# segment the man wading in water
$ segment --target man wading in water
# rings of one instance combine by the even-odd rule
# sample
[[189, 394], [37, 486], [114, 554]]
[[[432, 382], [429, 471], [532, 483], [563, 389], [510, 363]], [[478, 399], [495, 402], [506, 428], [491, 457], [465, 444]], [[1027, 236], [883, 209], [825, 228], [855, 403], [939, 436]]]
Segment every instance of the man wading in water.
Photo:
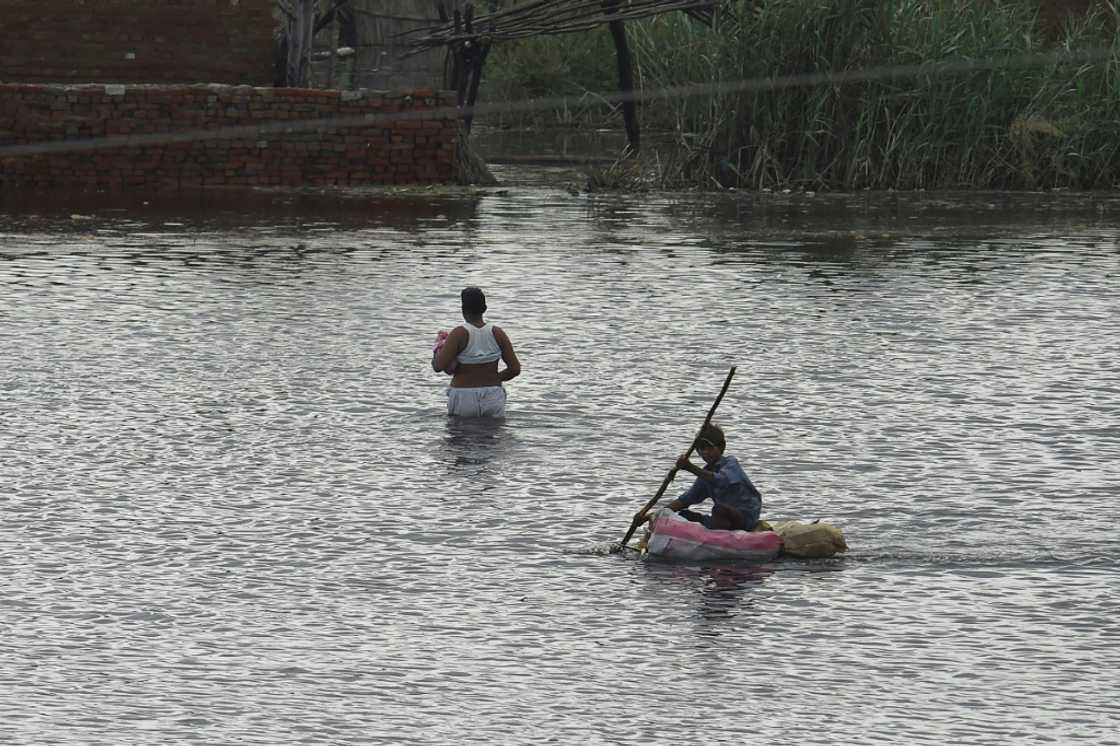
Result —
[[[485, 294], [477, 287], [467, 287], [461, 292], [462, 314], [466, 323], [453, 329], [449, 334], [439, 333], [433, 353], [432, 366], [436, 372], [445, 372], [453, 376], [447, 392], [449, 415], [476, 417], [500, 417], [505, 415], [506, 392], [501, 384], [520, 375], [521, 367], [510, 340], [502, 329], [484, 321], [483, 315], [487, 308]], [[498, 359], [504, 361], [505, 369], [498, 371]]]

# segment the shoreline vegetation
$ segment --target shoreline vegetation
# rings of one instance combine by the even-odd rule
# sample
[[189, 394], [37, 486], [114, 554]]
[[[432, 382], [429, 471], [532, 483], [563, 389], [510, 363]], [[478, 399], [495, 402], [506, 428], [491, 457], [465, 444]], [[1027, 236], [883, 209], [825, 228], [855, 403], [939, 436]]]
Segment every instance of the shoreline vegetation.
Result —
[[[609, 167], [588, 170], [588, 189], [700, 188], [787, 189], [813, 191], [972, 189], [982, 190], [1105, 189], [1120, 187], [1120, 0], [1100, 0], [1047, 32], [1034, 4], [988, 0], [770, 0], [753, 7], [747, 2], [721, 13], [712, 29], [678, 12], [627, 24], [643, 132], [671, 133], [672, 148], [645, 149], [637, 158], [621, 158]], [[614, 47], [605, 28], [586, 33], [539, 37], [494, 46], [479, 99], [489, 110], [477, 122], [494, 127], [623, 127], [620, 106], [609, 99], [618, 90]], [[559, 98], [579, 104], [531, 109], [526, 102]], [[509, 112], [501, 111], [501, 102], [518, 102]]]

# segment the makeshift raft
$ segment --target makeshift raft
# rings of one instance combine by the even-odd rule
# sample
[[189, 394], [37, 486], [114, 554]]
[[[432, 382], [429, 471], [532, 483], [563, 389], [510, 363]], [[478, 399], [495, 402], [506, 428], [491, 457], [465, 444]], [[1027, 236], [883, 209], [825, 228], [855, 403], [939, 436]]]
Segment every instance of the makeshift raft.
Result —
[[755, 531], [733, 531], [708, 529], [698, 522], [690, 521], [668, 508], [661, 508], [651, 518], [647, 525], [647, 532], [638, 547], [644, 556], [683, 560], [732, 559], [759, 562], [771, 561], [782, 555], [800, 558], [825, 558], [848, 550], [841, 529], [824, 523], [804, 523], [796, 521], [786, 521], [770, 524], [762, 520]]

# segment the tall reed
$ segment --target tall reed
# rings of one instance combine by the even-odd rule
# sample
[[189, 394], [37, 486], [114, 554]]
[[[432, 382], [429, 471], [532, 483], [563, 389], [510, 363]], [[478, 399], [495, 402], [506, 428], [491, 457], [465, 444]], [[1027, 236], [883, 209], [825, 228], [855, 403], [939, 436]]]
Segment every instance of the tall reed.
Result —
[[[1120, 43], [1116, 35], [1120, 0], [1099, 0], [1087, 16], [1073, 16], [1055, 43], [1042, 38], [1033, 4], [995, 0], [766, 0], [735, 4], [712, 31], [676, 12], [628, 25], [645, 100], [641, 108], [642, 126], [676, 132], [679, 148], [658, 158], [659, 183], [736, 185], [753, 188], [851, 189], [1110, 187], [1120, 185]], [[582, 56], [586, 86], [612, 92], [613, 49], [603, 32], [598, 63]], [[526, 75], [533, 61], [526, 57], [519, 74]]]

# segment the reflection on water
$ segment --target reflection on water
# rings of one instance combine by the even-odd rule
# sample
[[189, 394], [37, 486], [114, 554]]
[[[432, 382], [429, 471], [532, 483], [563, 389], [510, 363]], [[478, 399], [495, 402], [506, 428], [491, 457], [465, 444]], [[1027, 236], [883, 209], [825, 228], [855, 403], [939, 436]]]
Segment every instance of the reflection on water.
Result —
[[[719, 637], [728, 633], [727, 620], [745, 613], [754, 615], [753, 606], [755, 602], [754, 592], [774, 573], [773, 568], [767, 565], [751, 565], [738, 562], [729, 562], [699, 565], [684, 564], [650, 559], [642, 564], [650, 581], [682, 585], [695, 597], [696, 622], [690, 629], [678, 631], [711, 637]], [[736, 623], [735, 628], [741, 630], [742, 625]]]
[[514, 433], [507, 425], [506, 418], [482, 418], [454, 417], [448, 416], [446, 420], [446, 432], [443, 448], [443, 460], [455, 469], [462, 469], [468, 472], [479, 472], [484, 470], [478, 468], [494, 460], [508, 460], [514, 443]]
[[[256, 206], [228, 202], [135, 205], [0, 203], [0, 505], [7, 520], [1, 537], [0, 740], [10, 744], [293, 743], [636, 743], [696, 741], [698, 721], [711, 742], [810, 740], [831, 743], [1030, 743], [1108, 743], [1119, 730], [1116, 574], [1120, 517], [1120, 198], [1115, 195], [573, 194], [534, 171], [505, 172], [507, 187], [459, 194], [275, 196]], [[703, 419], [731, 364], [739, 370], [716, 416], [764, 497], [764, 518], [821, 519], [843, 527], [852, 553], [826, 562], [676, 565], [587, 550], [618, 541]], [[471, 283], [486, 289], [492, 318], [514, 337], [525, 372], [510, 384], [507, 417], [497, 422], [446, 417], [445, 377], [429, 370], [431, 334], [458, 317], [458, 289]], [[654, 689], [721, 694], [691, 720], [679, 708], [654, 706]]]
[[752, 587], [761, 585], [773, 571], [765, 566], [743, 566], [726, 565], [704, 567], [702, 573], [703, 583], [699, 615], [707, 624], [698, 633], [717, 637], [727, 632], [727, 627], [724, 623], [729, 617], [736, 616], [752, 607], [754, 600], [748, 594]]

